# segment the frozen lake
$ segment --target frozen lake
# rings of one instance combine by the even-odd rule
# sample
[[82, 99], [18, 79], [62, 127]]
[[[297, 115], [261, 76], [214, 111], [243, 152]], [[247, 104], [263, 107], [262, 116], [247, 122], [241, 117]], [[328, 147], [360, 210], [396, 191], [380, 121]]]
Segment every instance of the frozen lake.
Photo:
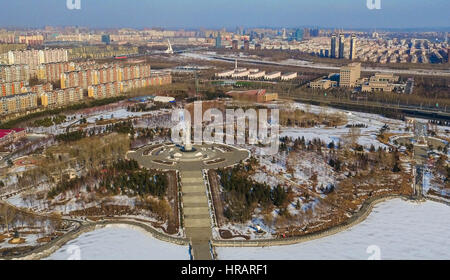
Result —
[[189, 250], [187, 246], [181, 246], [166, 242], [161, 241], [152, 237], [148, 234], [141, 230], [128, 227], [129, 226], [118, 226], [114, 225], [80, 235], [78, 238], [67, 243], [47, 259], [54, 260], [81, 259], [82, 260], [189, 260]]
[[373, 211], [365, 221], [350, 229], [332, 236], [300, 244], [284, 246], [259, 248], [216, 248], [219, 259], [250, 260], [277, 259], [282, 260], [321, 259], [365, 259], [378, 256], [382, 259], [450, 259], [450, 207], [443, 204], [432, 202], [417, 204], [404, 201], [400, 199], [395, 199], [376, 206]]

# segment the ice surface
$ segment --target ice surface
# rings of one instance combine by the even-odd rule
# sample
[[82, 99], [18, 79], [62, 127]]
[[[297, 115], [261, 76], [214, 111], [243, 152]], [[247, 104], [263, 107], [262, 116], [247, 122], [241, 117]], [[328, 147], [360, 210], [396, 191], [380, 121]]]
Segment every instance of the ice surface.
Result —
[[83, 234], [76, 239], [69, 242], [62, 247], [49, 257], [50, 260], [63, 260], [68, 259], [71, 255], [68, 249], [74, 248], [73, 245], [78, 246], [80, 250], [81, 260], [189, 260], [189, 248], [186, 246], [181, 246], [155, 239], [143, 231], [125, 226], [108, 226], [104, 228]]
[[374, 245], [380, 248], [380, 259], [450, 259], [450, 218], [450, 207], [440, 203], [430, 202], [419, 204], [404, 201], [400, 199], [396, 199], [375, 206], [373, 211], [365, 221], [346, 231], [320, 239], [294, 245], [258, 248], [215, 248], [220, 259], [233, 259], [237, 260], [260, 259], [278, 259], [283, 260], [294, 259], [367, 259], [374, 254], [366, 252], [368, 247]]

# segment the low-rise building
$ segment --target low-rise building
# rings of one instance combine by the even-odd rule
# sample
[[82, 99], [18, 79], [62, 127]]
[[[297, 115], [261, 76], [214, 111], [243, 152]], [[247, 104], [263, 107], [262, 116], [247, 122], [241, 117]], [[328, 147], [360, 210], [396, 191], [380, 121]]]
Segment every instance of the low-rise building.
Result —
[[337, 87], [337, 83], [338, 82], [327, 79], [320, 79], [309, 83], [310, 88], [315, 89], [321, 89], [323, 90], [335, 87]]
[[279, 71], [274, 71], [276, 72], [271, 72], [265, 75], [265, 79], [268, 80], [273, 80], [277, 79], [281, 77], [281, 72]]
[[260, 72], [250, 73], [248, 76], [248, 78], [253, 80], [257, 79], [261, 79], [265, 77], [266, 72], [264, 71], [258, 71]]
[[238, 99], [244, 101], [257, 102], [259, 103], [272, 101], [278, 99], [278, 94], [276, 93], [267, 93], [265, 89], [261, 89], [259, 90], [237, 91], [232, 91], [225, 93], [228, 95], [236, 99]]
[[232, 70], [227, 70], [229, 71], [225, 71], [218, 73], [216, 73], [215, 76], [219, 78], [224, 78], [231, 77], [234, 73], [236, 71]]
[[236, 71], [232, 74], [232, 78], [244, 78], [249, 76], [250, 75], [250, 71], [248, 70], [244, 70], [242, 71]]
[[174, 102], [175, 100], [175, 98], [166, 96], [155, 96], [153, 100], [155, 102], [167, 103]]
[[384, 74], [378, 73], [371, 77], [370, 77], [369, 81], [362, 84], [361, 89], [364, 92], [393, 92], [396, 86], [394, 83], [398, 82], [399, 78], [398, 76], [394, 76], [393, 74]]
[[297, 72], [288, 72], [290, 73], [286, 73], [281, 76], [281, 80], [284, 81], [292, 80], [297, 78]]
[[16, 128], [12, 129], [0, 129], [0, 146], [6, 145], [25, 137], [26, 137], [26, 130], [21, 128]]

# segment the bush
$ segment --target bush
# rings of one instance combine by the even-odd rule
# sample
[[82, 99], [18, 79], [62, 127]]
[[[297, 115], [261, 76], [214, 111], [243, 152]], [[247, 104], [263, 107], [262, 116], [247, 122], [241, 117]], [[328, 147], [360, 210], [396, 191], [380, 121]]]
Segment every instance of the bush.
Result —
[[163, 220], [167, 220], [170, 216], [171, 210], [171, 208], [169, 204], [166, 200], [161, 200], [150, 198], [149, 198], [144, 201], [144, 208], [151, 211], [151, 212], [156, 214], [159, 218]]
[[271, 198], [272, 202], [275, 206], [280, 207], [284, 205], [287, 201], [287, 193], [285, 190], [285, 189], [278, 185], [278, 186], [271, 190]]
[[80, 140], [87, 136], [85, 134], [82, 130], [79, 131], [71, 132], [59, 135], [56, 136], [56, 140], [66, 142], [71, 142]]
[[248, 177], [249, 167], [241, 164], [229, 169], [222, 169], [218, 170], [221, 186], [223, 187], [225, 204], [224, 211], [224, 216], [231, 221], [244, 222], [250, 219], [256, 207], [259, 206], [264, 210], [269, 209], [274, 206], [278, 207], [285, 206], [288, 201], [288, 193], [283, 187], [279, 186], [271, 190], [270, 186], [256, 182]]

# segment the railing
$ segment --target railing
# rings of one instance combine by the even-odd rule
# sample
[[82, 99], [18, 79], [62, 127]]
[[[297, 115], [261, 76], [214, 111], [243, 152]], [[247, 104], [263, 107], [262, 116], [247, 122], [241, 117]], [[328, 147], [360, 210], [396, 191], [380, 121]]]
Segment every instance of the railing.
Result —
[[217, 227], [218, 226], [215, 209], [214, 203], [212, 195], [211, 188], [208, 175], [207, 172], [207, 170], [202, 170], [202, 172], [204, 183], [206, 187], [206, 192], [208, 200], [209, 207], [209, 211], [211, 219], [213, 224], [212, 225], [213, 227]]

